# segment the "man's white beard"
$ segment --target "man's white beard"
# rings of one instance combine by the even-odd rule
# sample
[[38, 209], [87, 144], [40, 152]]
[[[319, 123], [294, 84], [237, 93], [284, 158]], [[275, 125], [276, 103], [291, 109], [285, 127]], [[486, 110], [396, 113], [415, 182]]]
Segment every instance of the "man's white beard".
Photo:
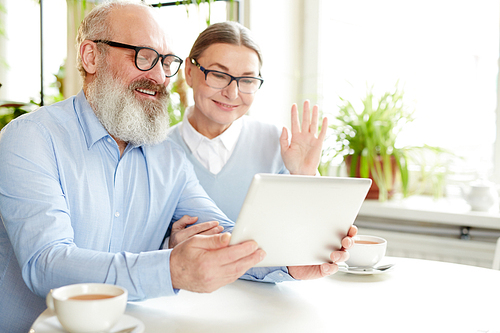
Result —
[[[164, 85], [157, 85], [145, 79], [132, 82], [128, 87], [124, 87], [119, 80], [113, 76], [108, 68], [101, 68], [97, 72], [95, 79], [89, 84], [86, 92], [86, 96], [89, 103], [93, 108], [97, 117], [109, 134], [116, 138], [134, 145], [151, 145], [159, 143], [165, 139], [167, 135], [169, 127], [169, 120], [168, 109], [169, 93]], [[159, 96], [156, 101], [144, 100], [140, 100], [136, 97], [135, 89], [142, 88], [155, 91]]]

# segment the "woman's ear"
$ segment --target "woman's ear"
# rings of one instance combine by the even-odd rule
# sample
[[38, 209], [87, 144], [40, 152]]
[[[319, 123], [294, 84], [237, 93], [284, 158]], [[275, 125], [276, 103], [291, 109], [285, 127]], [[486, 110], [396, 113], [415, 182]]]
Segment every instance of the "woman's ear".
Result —
[[191, 60], [188, 56], [185, 61], [185, 66], [184, 71], [186, 83], [192, 88], [192, 70], [194, 66], [191, 62]]
[[80, 50], [79, 50], [81, 57], [82, 61], [82, 65], [85, 70], [88, 74], [95, 74], [97, 65], [96, 66], [97, 60], [97, 44], [89, 40], [85, 40], [80, 46]]

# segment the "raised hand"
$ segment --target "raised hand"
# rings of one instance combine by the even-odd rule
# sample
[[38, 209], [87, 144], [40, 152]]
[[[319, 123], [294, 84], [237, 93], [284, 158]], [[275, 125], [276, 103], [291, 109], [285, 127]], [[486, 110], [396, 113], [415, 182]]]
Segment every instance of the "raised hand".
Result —
[[180, 243], [185, 240], [195, 235], [210, 235], [217, 234], [223, 231], [223, 227], [218, 225], [220, 224], [216, 221], [211, 221], [198, 224], [187, 228], [190, 225], [194, 224], [198, 219], [198, 217], [192, 217], [185, 214], [182, 218], [175, 222], [172, 226], [171, 234], [169, 240], [168, 248], [173, 248]]
[[240, 277], [249, 269], [265, 258], [265, 252], [259, 249], [257, 243], [253, 241], [244, 242], [236, 245], [228, 246], [231, 237], [229, 233], [217, 234], [219, 235], [204, 236], [196, 235], [177, 245], [172, 251], [170, 258], [170, 268], [172, 284], [173, 288], [205, 293], [212, 292], [229, 283], [233, 282]]
[[310, 102], [306, 100], [303, 107], [302, 128], [300, 125], [297, 105], [293, 104], [291, 111], [291, 132], [292, 136], [289, 144], [288, 141], [288, 132], [286, 128], [283, 129], [280, 139], [281, 151], [282, 158], [286, 167], [292, 174], [311, 175], [315, 175], [320, 162], [323, 141], [324, 141], [328, 124], [327, 118], [323, 119], [321, 131], [317, 137], [319, 113], [317, 104], [312, 108], [312, 117], [310, 110]]

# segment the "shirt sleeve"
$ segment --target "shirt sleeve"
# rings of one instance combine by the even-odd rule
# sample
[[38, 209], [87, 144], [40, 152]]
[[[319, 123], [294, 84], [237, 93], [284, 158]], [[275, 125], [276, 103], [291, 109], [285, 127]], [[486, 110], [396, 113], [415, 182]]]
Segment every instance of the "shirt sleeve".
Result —
[[[223, 232], [232, 232], [234, 226], [234, 222], [227, 218], [227, 216], [220, 210], [212, 199], [211, 200], [199, 183], [191, 163], [187, 163], [186, 166], [188, 169], [186, 173], [189, 177], [185, 189], [176, 209], [173, 219], [175, 221], [186, 215], [195, 216], [199, 217], [197, 223], [199, 223], [216, 220], [224, 228]], [[263, 282], [269, 282], [274, 283], [295, 280], [289, 275], [286, 267], [257, 267], [249, 270], [241, 279]], [[168, 241], [163, 245], [166, 249], [168, 246]]]
[[283, 282], [288, 281], [296, 281], [291, 275], [289, 275], [287, 267], [254, 267], [245, 273], [240, 279], [260, 282], [275, 283]]
[[[85, 282], [94, 282], [115, 284], [125, 287], [129, 293], [129, 300], [140, 300], [152, 297], [173, 295], [177, 292], [172, 287], [170, 275], [170, 250], [162, 250], [137, 253], [122, 252], [114, 253], [87, 248], [80, 248], [75, 244], [72, 223], [85, 223], [85, 221], [73, 221], [70, 208], [61, 184], [65, 180], [59, 175], [57, 150], [48, 131], [38, 123], [20, 119], [10, 124], [0, 133], [0, 150], [2, 154], [0, 161], [0, 207], [1, 217], [18, 261], [26, 285], [37, 295], [45, 297], [51, 288], [69, 284]], [[88, 230], [88, 237], [92, 237], [96, 230]]]

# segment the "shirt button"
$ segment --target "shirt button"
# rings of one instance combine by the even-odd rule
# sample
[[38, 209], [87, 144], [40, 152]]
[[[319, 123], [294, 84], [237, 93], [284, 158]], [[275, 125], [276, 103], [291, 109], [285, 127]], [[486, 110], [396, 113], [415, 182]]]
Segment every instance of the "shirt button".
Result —
[[121, 216], [119, 215], [121, 214], [117, 211], [118, 212], [115, 212], [114, 216], [117, 217]]
[[283, 274], [281, 273], [277, 274], [281, 277], [283, 277]]
[[110, 143], [112, 142], [111, 138], [107, 138], [107, 142]]

